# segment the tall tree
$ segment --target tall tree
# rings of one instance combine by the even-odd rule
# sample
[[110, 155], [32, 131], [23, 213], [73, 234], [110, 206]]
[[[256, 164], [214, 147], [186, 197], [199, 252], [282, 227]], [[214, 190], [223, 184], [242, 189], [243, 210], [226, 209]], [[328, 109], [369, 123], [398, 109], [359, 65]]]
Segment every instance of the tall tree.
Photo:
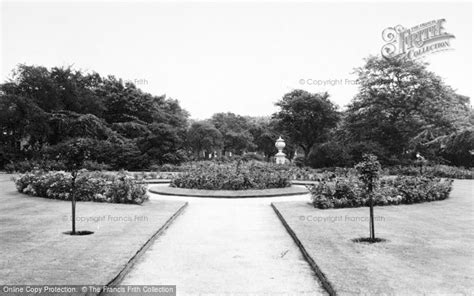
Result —
[[187, 144], [194, 152], [198, 157], [200, 153], [204, 151], [208, 153], [212, 153], [213, 151], [222, 149], [223, 145], [223, 137], [219, 130], [211, 123], [206, 121], [200, 121], [192, 124], [188, 131], [187, 136]]
[[250, 125], [248, 121], [245, 117], [238, 115], [228, 112], [230, 113], [217, 113], [212, 116], [211, 121], [214, 125], [221, 133], [223, 136], [224, 145], [223, 147], [224, 153], [228, 151], [237, 154], [241, 154], [245, 151], [251, 149], [254, 147], [252, 135], [249, 130], [250, 129]]
[[419, 146], [451, 133], [469, 126], [469, 98], [456, 94], [452, 88], [444, 84], [440, 77], [427, 70], [426, 64], [408, 59], [388, 59], [377, 57], [368, 57], [364, 66], [356, 69], [360, 86], [359, 91], [348, 107], [344, 125], [349, 135], [348, 142], [359, 141], [371, 141], [380, 145], [389, 153], [388, 157], [399, 158], [414, 150]]
[[286, 134], [284, 135], [289, 138], [292, 143], [301, 147], [305, 154], [306, 161], [312, 148], [316, 143], [320, 143], [324, 141], [329, 131], [336, 126], [339, 120], [339, 113], [336, 105], [329, 101], [329, 93], [315, 93], [313, 94], [303, 90], [295, 90], [285, 95], [276, 104], [281, 110], [272, 116], [278, 123], [278, 129]]

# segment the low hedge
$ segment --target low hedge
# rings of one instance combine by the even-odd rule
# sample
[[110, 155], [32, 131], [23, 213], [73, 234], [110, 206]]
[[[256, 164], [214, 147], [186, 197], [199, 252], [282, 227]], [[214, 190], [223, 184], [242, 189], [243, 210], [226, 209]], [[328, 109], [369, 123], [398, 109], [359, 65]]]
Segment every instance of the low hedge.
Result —
[[289, 173], [273, 164], [258, 162], [246, 162], [218, 163], [207, 161], [196, 163], [189, 167], [188, 171], [176, 176], [171, 182], [170, 186], [180, 188], [196, 189], [215, 190], [238, 190], [259, 189], [282, 188], [291, 186]]
[[[116, 174], [110, 173], [81, 171], [76, 180], [76, 200], [81, 201], [140, 204], [148, 199], [147, 190], [146, 186], [137, 182], [129, 176], [122, 172]], [[14, 180], [18, 191], [29, 195], [53, 199], [70, 200], [71, 198], [72, 177], [70, 173], [62, 171], [53, 171], [49, 172], [41, 171], [33, 171], [21, 175]]]
[[[439, 178], [420, 176], [415, 177], [409, 176], [399, 176], [394, 178], [385, 178], [381, 180], [379, 185], [374, 192], [374, 205], [380, 206], [391, 205], [420, 203], [447, 199], [452, 188], [452, 180], [444, 180]], [[349, 176], [347, 177], [337, 177], [331, 180], [325, 180], [313, 186], [308, 186], [312, 196], [312, 202], [314, 207], [322, 209], [333, 208], [361, 207], [368, 206], [369, 198], [364, 189], [364, 184], [355, 176]]]

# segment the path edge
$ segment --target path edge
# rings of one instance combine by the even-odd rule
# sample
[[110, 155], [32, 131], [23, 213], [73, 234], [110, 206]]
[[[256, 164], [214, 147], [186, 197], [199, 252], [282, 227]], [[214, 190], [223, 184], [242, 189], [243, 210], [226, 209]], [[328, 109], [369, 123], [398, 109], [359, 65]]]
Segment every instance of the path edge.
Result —
[[108, 295], [104, 289], [117, 286], [120, 282], [125, 277], [136, 262], [148, 249], [159, 236], [175, 221], [178, 216], [180, 216], [188, 205], [188, 202], [185, 202], [161, 227], [155, 232], [129, 260], [122, 269], [109, 283], [105, 285], [97, 295]]
[[271, 202], [271, 206], [279, 219], [296, 244], [300, 250], [303, 256], [310, 266], [315, 273], [318, 278], [321, 282], [324, 289], [331, 295], [337, 295], [337, 294], [331, 283], [327, 278], [311, 256], [309, 254], [295, 233], [288, 224], [283, 216], [275, 205]]
[[[270, 193], [263, 193], [264, 189], [260, 190], [256, 189], [248, 190], [215, 190], [216, 192], [212, 194], [212, 190], [188, 189], [171, 187], [164, 187], [167, 188], [172, 188], [174, 191], [160, 190], [161, 187], [153, 186], [148, 189], [148, 191], [154, 194], [164, 195], [171, 196], [180, 196], [202, 198], [236, 199], [255, 198], [267, 198], [283, 196], [289, 196], [304, 195], [309, 193], [307, 188], [303, 189], [296, 187], [276, 188], [271, 188], [275, 190]], [[286, 189], [291, 188], [293, 191], [282, 192], [278, 189]], [[252, 190], [252, 193], [247, 192]], [[257, 192], [262, 190], [262, 193]]]

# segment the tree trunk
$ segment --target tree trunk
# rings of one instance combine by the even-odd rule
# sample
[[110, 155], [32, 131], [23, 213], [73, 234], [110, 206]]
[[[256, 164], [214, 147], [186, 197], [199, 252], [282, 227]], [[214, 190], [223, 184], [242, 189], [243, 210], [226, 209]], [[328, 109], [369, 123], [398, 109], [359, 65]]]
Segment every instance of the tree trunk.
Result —
[[75, 185], [76, 180], [77, 172], [73, 172], [72, 175], [72, 189], [71, 193], [72, 209], [72, 230], [71, 234], [74, 235], [76, 234], [76, 229], [75, 225], [76, 219], [75, 220], [76, 208], [76, 200], [75, 196], [76, 190]]
[[374, 220], [373, 209], [373, 188], [372, 184], [369, 184], [369, 197], [370, 215], [370, 237], [371, 241], [374, 241], [375, 239]]
[[309, 155], [311, 148], [312, 147], [308, 147], [301, 145], [299, 146], [303, 149], [304, 153], [304, 164], [306, 165], [308, 161]]

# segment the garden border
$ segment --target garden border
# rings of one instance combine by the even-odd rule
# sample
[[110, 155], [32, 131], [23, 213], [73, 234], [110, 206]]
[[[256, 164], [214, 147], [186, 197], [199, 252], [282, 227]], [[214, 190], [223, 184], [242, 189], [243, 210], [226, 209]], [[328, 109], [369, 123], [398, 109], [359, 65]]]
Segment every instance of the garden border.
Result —
[[300, 250], [303, 256], [308, 263], [311, 267], [320, 281], [324, 289], [331, 295], [337, 295], [337, 294], [330, 281], [326, 277], [322, 271], [318, 266], [314, 260], [309, 254], [295, 233], [291, 228], [277, 208], [272, 202], [271, 206], [279, 219]]
[[287, 196], [309, 194], [309, 192], [306, 188], [294, 186], [282, 188], [276, 188], [256, 190], [211, 190], [189, 189], [159, 186], [154, 186], [148, 189], [151, 193], [174, 196], [182, 196], [204, 198], [249, 198], [268, 197]]
[[143, 255], [159, 236], [161, 236], [166, 229], [175, 221], [177, 217], [181, 215], [188, 205], [188, 202], [185, 202], [159, 229], [152, 235], [130, 259], [123, 268], [109, 283], [105, 285], [97, 295], [106, 295], [105, 290], [107, 288], [114, 287], [118, 285], [123, 279], [127, 274], [139, 258]]

